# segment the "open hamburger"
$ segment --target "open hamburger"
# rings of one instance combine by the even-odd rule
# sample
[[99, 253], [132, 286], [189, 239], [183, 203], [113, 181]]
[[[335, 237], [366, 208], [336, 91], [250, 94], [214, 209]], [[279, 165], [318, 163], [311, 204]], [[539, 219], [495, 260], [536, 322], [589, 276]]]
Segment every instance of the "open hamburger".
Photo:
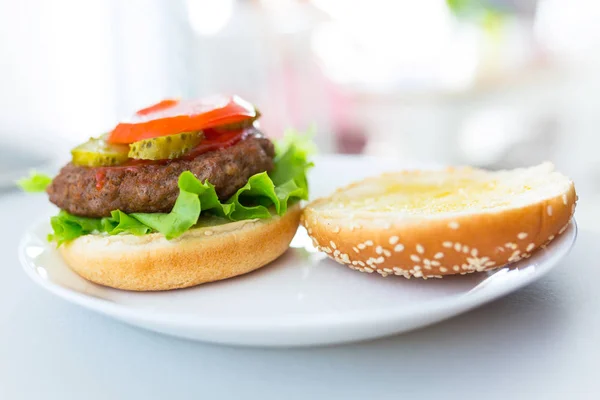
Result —
[[50, 201], [62, 210], [51, 219], [52, 232], [48, 239], [57, 243], [61, 255], [72, 270], [90, 281], [112, 287], [139, 291], [176, 289], [228, 278], [260, 268], [285, 252], [298, 227], [301, 210], [299, 202], [308, 198], [306, 171], [311, 165], [307, 159], [307, 147], [299, 135], [289, 134], [275, 145], [263, 135], [258, 126], [259, 112], [250, 104], [236, 96], [230, 97], [219, 96], [195, 101], [166, 100], [139, 111], [129, 120], [120, 123], [108, 134], [90, 140], [72, 150], [72, 159], [54, 179], [36, 173], [19, 183], [27, 191], [47, 191]]

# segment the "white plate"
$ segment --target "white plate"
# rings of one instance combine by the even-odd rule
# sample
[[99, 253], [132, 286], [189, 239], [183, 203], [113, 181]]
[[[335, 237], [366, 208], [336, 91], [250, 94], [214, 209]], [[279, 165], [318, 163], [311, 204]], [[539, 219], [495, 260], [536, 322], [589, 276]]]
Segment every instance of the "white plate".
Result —
[[[516, 290], [538, 279], [554, 267], [568, 252], [576, 239], [576, 226], [573, 221], [567, 230], [547, 247], [515, 265], [492, 272], [428, 280], [406, 279], [394, 276], [384, 278], [375, 274], [361, 274], [322, 257], [311, 248], [304, 231], [300, 230], [288, 252], [269, 266], [241, 277], [182, 290], [153, 293], [139, 293], [116, 290], [93, 284], [79, 277], [68, 268], [53, 247], [44, 240], [50, 227], [46, 221], [26, 233], [20, 247], [20, 259], [27, 274], [43, 288], [69, 301], [133, 325], [176, 336], [202, 341], [241, 345], [270, 346], [292, 346], [334, 344], [375, 338], [404, 332], [449, 318]], [[339, 157], [321, 157], [310, 179], [316, 195], [321, 195], [340, 185], [363, 176], [399, 167], [392, 162], [361, 158]]]

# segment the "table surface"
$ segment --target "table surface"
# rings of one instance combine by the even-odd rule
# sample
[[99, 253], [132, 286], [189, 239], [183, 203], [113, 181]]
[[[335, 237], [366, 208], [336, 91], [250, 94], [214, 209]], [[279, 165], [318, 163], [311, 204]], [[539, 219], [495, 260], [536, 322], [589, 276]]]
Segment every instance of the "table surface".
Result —
[[442, 323], [410, 333], [375, 341], [332, 347], [281, 350], [216, 346], [167, 337], [128, 326], [66, 302], [44, 291], [29, 281], [18, 262], [17, 248], [21, 235], [31, 224], [50, 209], [45, 196], [29, 196], [16, 192], [0, 193], [0, 254], [4, 254], [0, 271], [0, 399], [177, 399], [258, 398], [262, 399], [401, 398], [451, 398], [464, 399], [482, 395], [489, 398], [599, 399], [600, 395], [600, 295], [595, 286], [600, 280], [600, 231], [578, 212], [579, 238], [572, 252], [558, 267], [541, 280], [507, 297]]

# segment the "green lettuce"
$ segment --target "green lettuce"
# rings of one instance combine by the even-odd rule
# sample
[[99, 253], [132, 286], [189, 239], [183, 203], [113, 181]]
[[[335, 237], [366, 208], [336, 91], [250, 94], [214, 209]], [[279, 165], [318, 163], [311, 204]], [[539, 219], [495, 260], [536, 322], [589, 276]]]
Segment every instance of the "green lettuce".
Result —
[[44, 192], [49, 184], [52, 182], [52, 178], [45, 174], [39, 173], [36, 171], [31, 171], [29, 177], [20, 179], [16, 182], [19, 187], [23, 190], [27, 192]]
[[258, 218], [262, 219], [271, 217], [272, 211], [281, 216], [287, 211], [289, 205], [295, 202], [308, 199], [308, 184], [305, 172], [313, 165], [307, 160], [314, 150], [310, 137], [287, 131], [285, 137], [276, 143], [276, 153], [273, 170], [268, 173], [264, 172], [253, 175], [244, 186], [225, 202], [219, 200], [213, 185], [206, 181], [201, 183], [190, 171], [183, 172], [178, 178], [179, 195], [170, 213], [135, 213], [127, 214], [119, 210], [113, 211], [110, 217], [100, 218], [85, 218], [72, 215], [63, 210], [50, 219], [53, 232], [48, 238], [60, 245], [83, 235], [94, 233], [104, 233], [110, 235], [124, 233], [139, 235], [160, 231], [168, 239], [176, 238], [197, 224], [201, 214], [212, 215], [234, 221]]

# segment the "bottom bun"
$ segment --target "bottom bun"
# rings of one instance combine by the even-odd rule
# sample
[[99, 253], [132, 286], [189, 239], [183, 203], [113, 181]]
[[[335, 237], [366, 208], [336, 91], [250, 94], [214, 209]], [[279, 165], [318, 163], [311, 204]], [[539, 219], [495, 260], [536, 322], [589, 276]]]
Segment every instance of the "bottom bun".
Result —
[[192, 229], [176, 239], [168, 240], [161, 234], [157, 233], [142, 236], [126, 235], [105, 236], [99, 235], [84, 235], [59, 248], [61, 255], [72, 270], [89, 281], [114, 288], [138, 291], [156, 291], [183, 288], [225, 279], [247, 273], [265, 265], [282, 255], [287, 249], [296, 232], [299, 222], [301, 207], [297, 204], [290, 208], [286, 214], [280, 217], [276, 215], [269, 219], [254, 219]]

